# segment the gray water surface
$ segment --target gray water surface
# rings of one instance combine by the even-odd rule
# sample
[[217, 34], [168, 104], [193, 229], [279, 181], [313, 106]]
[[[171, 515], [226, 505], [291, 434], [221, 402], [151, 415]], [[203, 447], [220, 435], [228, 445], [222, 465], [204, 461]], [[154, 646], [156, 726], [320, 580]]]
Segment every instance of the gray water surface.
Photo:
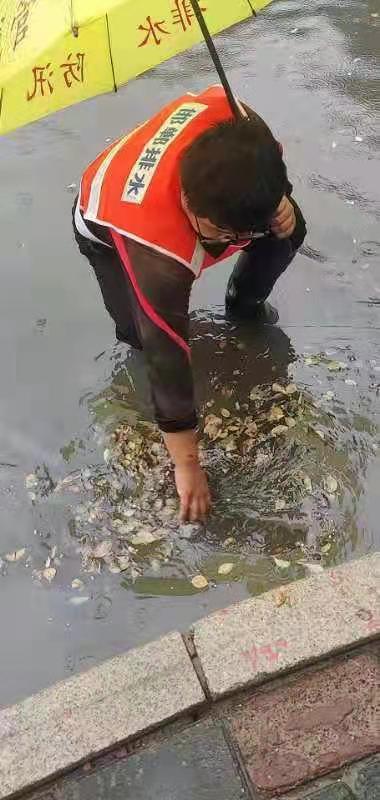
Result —
[[[284, 576], [273, 564], [272, 554], [288, 558], [299, 539], [312, 549], [321, 525], [320, 509], [308, 498], [295, 513], [274, 513], [273, 498], [286, 492], [285, 477], [299, 458], [290, 448], [281, 448], [259, 482], [246, 472], [219, 484], [214, 514], [203, 534], [180, 550], [166, 566], [165, 579], [150, 577], [126, 588], [120, 576], [103, 570], [98, 576], [83, 575], [70, 528], [71, 500], [49, 496], [32, 503], [25, 490], [25, 477], [43, 464], [55, 482], [79, 467], [103, 465], [103, 439], [119, 415], [131, 420], [144, 413], [142, 364], [114, 341], [113, 327], [104, 310], [97, 285], [85, 260], [78, 253], [71, 230], [72, 183], [78, 183], [83, 168], [107, 143], [155, 112], [160, 106], [185, 90], [197, 91], [216, 81], [206, 51], [199, 47], [128, 85], [117, 97], [109, 95], [75, 107], [1, 140], [0, 158], [1, 191], [0, 208], [2, 291], [0, 297], [0, 556], [24, 547], [27, 555], [14, 564], [3, 563], [0, 573], [0, 703], [8, 704], [55, 681], [175, 628], [184, 629], [195, 619], [225, 605], [298, 576], [297, 570]], [[380, 9], [377, 1], [347, 0], [336, 2], [279, 0], [258, 17], [219, 37], [219, 49], [237, 92], [266, 119], [282, 143], [296, 197], [308, 220], [309, 234], [305, 248], [275, 290], [273, 299], [280, 311], [280, 325], [273, 330], [239, 332], [241, 349], [228, 342], [221, 358], [217, 355], [220, 337], [224, 337], [223, 298], [231, 262], [209, 271], [198, 283], [193, 295], [194, 360], [200, 403], [214, 398], [221, 388], [232, 385], [235, 396], [244, 398], [253, 386], [290, 376], [322, 410], [321, 424], [327, 432], [328, 443], [315, 439], [303, 442], [302, 467], [316, 485], [326, 473], [337, 475], [341, 493], [327, 509], [335, 543], [323, 565], [354, 558], [379, 548], [378, 491], [380, 472], [377, 452], [380, 374], [380, 187], [379, 176], [380, 68]], [[238, 540], [239, 579], [219, 581], [215, 578], [218, 563], [230, 560], [222, 542], [231, 534]], [[33, 571], [40, 569], [54, 546], [62, 557], [53, 583], [37, 580]], [[188, 592], [190, 577], [199, 571], [210, 575], [210, 590], [199, 594]], [[307, 366], [311, 353], [345, 362], [343, 372], [329, 372], [324, 362]], [[72, 605], [71, 580], [78, 576], [85, 582], [84, 605]], [[335, 394], [327, 409], [323, 396], [329, 391]]]

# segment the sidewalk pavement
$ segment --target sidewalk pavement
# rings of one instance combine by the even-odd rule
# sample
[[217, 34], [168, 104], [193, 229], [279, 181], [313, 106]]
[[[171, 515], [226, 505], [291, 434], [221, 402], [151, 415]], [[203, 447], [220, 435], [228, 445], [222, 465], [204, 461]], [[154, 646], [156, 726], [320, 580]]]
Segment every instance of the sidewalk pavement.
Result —
[[20, 704], [0, 712], [0, 799], [18, 796], [32, 800], [199, 800], [273, 800], [380, 800], [380, 602], [380, 554], [374, 555], [239, 604], [199, 621], [185, 638], [175, 633], [52, 687]]

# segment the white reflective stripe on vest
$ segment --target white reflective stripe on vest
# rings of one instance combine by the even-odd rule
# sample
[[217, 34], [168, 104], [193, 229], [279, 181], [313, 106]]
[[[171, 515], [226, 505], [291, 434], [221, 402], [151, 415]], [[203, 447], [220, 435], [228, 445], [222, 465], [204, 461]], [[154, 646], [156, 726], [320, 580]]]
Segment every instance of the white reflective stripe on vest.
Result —
[[205, 260], [206, 253], [202, 244], [197, 236], [195, 248], [192, 259], [191, 263], [190, 268], [194, 273], [196, 277], [199, 277], [203, 267]]
[[115, 156], [132, 135], [142, 126], [139, 126], [120, 140], [109, 152], [99, 167], [92, 182], [88, 206], [86, 213], [86, 217], [95, 221], [97, 218], [99, 207], [102, 188], [107, 171]]
[[106, 247], [111, 248], [112, 246], [104, 242], [94, 235], [87, 227], [85, 223], [81, 214], [80, 207], [80, 201], [78, 197], [78, 200], [75, 211], [74, 219], [75, 225], [77, 232], [87, 239]]

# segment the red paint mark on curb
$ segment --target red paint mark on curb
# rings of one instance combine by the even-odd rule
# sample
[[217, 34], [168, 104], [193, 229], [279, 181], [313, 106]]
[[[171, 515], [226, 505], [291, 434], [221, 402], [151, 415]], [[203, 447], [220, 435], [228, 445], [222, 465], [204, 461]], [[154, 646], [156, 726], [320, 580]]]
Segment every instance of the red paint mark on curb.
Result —
[[281, 653], [280, 651], [288, 648], [288, 642], [283, 639], [278, 639], [268, 644], [257, 647], [254, 644], [251, 649], [247, 651], [242, 651], [241, 655], [249, 660], [254, 668], [256, 669], [259, 658], [261, 657], [270, 664], [277, 663], [280, 657]]

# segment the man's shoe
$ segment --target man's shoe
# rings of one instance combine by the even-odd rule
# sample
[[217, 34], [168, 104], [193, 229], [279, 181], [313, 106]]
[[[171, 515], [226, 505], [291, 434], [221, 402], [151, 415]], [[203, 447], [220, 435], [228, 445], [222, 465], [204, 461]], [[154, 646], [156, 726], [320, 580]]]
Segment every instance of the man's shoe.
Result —
[[267, 301], [258, 302], [254, 303], [230, 302], [227, 295], [226, 302], [226, 317], [232, 321], [250, 321], [261, 324], [266, 324], [275, 325], [279, 319], [279, 314], [276, 308], [274, 307]]

